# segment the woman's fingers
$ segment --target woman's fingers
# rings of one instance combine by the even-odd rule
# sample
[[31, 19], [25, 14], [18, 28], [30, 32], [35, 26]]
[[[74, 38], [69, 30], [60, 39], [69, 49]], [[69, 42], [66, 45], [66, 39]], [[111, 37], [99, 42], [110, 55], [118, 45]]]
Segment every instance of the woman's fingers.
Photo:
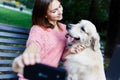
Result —
[[34, 54], [36, 53], [25, 53], [16, 58], [15, 59], [13, 62], [12, 66], [14, 71], [19, 73], [23, 74], [23, 69], [25, 65], [34, 65], [36, 63], [40, 63], [40, 54], [38, 53]]
[[29, 55], [29, 63], [30, 65], [34, 65], [36, 62], [35, 57], [36, 59], [35, 54], [31, 53]]
[[24, 62], [23, 64], [22, 57], [20, 56], [16, 58], [13, 62], [12, 67], [14, 71], [19, 73], [23, 74]]
[[40, 54], [38, 53], [24, 53], [23, 56], [23, 61], [25, 65], [34, 65], [36, 63], [40, 63]]
[[85, 49], [87, 47], [84, 45], [78, 45], [80, 44], [71, 46], [70, 51], [72, 53], [78, 53]]
[[28, 53], [24, 53], [22, 56], [22, 59], [24, 63], [24, 65], [30, 65], [30, 61], [29, 54]]
[[17, 63], [20, 68], [23, 68], [24, 66], [23, 59], [22, 61], [22, 56], [18, 57], [18, 61], [17, 59], [18, 62]]
[[35, 63], [39, 63], [40, 61], [40, 55], [39, 50], [37, 46], [38, 45], [36, 45], [33, 43], [29, 45], [26, 49], [22, 55], [16, 58], [15, 59], [13, 62], [13, 66], [12, 64], [13, 68], [13, 69], [15, 72], [22, 73], [23, 71], [24, 66], [29, 65], [34, 65]]
[[40, 53], [36, 53], [35, 58], [36, 63], [40, 63]]
[[34, 65], [36, 63], [40, 62], [40, 52], [38, 46], [34, 43], [32, 43], [28, 45], [23, 54], [23, 61], [25, 65]]

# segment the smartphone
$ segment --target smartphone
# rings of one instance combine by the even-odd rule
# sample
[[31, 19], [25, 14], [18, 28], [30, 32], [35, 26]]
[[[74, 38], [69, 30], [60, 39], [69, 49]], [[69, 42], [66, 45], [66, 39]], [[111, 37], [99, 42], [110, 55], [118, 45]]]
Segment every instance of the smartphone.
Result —
[[67, 75], [67, 73], [65, 69], [63, 68], [58, 68], [54, 67], [39, 63], [40, 64], [36, 64], [31, 66], [32, 65], [28, 66], [25, 66], [24, 71], [24, 77], [30, 80], [65, 80]]

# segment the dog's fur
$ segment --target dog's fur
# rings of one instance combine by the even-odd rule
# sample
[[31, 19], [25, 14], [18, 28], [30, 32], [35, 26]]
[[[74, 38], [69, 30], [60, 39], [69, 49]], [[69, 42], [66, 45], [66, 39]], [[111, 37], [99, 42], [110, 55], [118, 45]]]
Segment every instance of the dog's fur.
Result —
[[80, 41], [76, 44], [83, 45], [87, 46], [86, 47], [85, 49], [78, 53], [74, 54], [70, 54], [65, 57], [66, 61], [64, 62], [64, 66], [68, 73], [68, 75], [67, 80], [106, 80], [104, 71], [103, 58], [100, 48], [100, 42], [99, 44], [100, 39], [99, 35], [96, 30], [96, 28], [94, 24], [87, 20], [81, 20], [79, 23], [75, 24], [69, 24], [68, 27], [69, 27], [68, 30], [69, 35], [73, 37], [74, 38], [78, 38], [79, 40]]

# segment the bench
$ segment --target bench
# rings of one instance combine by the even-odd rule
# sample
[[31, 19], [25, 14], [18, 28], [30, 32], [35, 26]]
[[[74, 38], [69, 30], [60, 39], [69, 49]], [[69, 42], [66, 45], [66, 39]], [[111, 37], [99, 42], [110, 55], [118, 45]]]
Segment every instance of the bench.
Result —
[[25, 44], [28, 37], [29, 29], [18, 27], [11, 25], [4, 24], [0, 24], [0, 80], [5, 80], [3, 79], [8, 80], [17, 80], [17, 76], [16, 73], [13, 72], [11, 65], [13, 61], [13, 59], [19, 55], [23, 52], [25, 48]]
[[[23, 53], [23, 52], [25, 48], [26, 41], [28, 37], [28, 35], [30, 30], [25, 28], [18, 27], [11, 25], [4, 24], [0, 24], [0, 80], [18, 80], [18, 77], [16, 73], [14, 72], [13, 71], [11, 66], [12, 66], [13, 59], [18, 56], [22, 53]], [[60, 73], [57, 73], [57, 77], [58, 75], [63, 76], [66, 74], [60, 74], [63, 73], [64, 70], [62, 68], [56, 69], [56, 71], [55, 71], [52, 67], [53, 71], [53, 73], [51, 74], [50, 75], [54, 74], [56, 74], [54, 73], [58, 70], [62, 70], [63, 71], [58, 71]], [[52, 80], [56, 80], [54, 78], [56, 77], [54, 76], [49, 77], [54, 79]], [[47, 71], [46, 75], [49, 75], [48, 72]], [[45, 71], [46, 73], [46, 69], [47, 69], [46, 67]], [[62, 63], [63, 62], [59, 63], [62, 64]], [[62, 79], [62, 78], [63, 77], [59, 78]], [[50, 67], [49, 68], [51, 71]], [[43, 78], [43, 76], [41, 77], [42, 78]], [[42, 68], [44, 67], [40, 67]], [[41, 69], [43, 70], [45, 69]], [[43, 80], [45, 79], [43, 79], [41, 79]]]

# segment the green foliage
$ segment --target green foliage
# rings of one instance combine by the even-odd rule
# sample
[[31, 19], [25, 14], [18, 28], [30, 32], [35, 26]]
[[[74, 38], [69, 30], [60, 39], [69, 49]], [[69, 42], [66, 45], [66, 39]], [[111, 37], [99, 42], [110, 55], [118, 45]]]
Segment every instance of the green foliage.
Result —
[[99, 22], [103, 22], [108, 21], [109, 17], [109, 12], [110, 0], [92, 0], [94, 1], [92, 7], [93, 5], [93, 10], [95, 10], [91, 12], [95, 14], [91, 16], [94, 18], [93, 19]]
[[32, 9], [34, 4], [33, 5], [34, 1], [35, 0], [18, 0], [23, 4], [27, 6], [25, 7]]
[[[65, 1], [67, 0], [62, 0], [64, 11], [64, 22], [68, 23], [69, 21], [69, 23], [72, 22], [72, 23], [77, 22], [81, 19], [89, 17], [88, 16], [89, 11], [90, 1], [88, 0], [69, 0]], [[86, 2], [88, 3], [85, 3]]]
[[[70, 22], [74, 23], [75, 22], [79, 21], [81, 19], [93, 19], [97, 22], [103, 22], [108, 20], [109, 16], [109, 6], [110, 0], [61, 0], [63, 4], [64, 10], [64, 19], [63, 21], [67, 23]], [[91, 17], [90, 14], [93, 13], [93, 14]]]
[[4, 23], [18, 26], [27, 27], [31, 27], [31, 15], [24, 13], [12, 10], [11, 10], [4, 8], [0, 7], [0, 23]]

